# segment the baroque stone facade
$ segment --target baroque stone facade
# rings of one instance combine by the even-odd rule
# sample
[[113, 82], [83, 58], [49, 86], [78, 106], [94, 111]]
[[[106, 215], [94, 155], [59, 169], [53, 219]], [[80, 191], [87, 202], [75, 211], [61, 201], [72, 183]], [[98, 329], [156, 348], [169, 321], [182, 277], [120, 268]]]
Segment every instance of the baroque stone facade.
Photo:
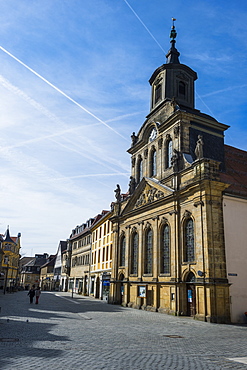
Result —
[[149, 81], [151, 88], [151, 109], [137, 135], [133, 132], [131, 149], [127, 150], [131, 156], [132, 177], [135, 181], [135, 190], [130, 192], [127, 198], [118, 199], [114, 207], [112, 220], [113, 224], [113, 257], [110, 301], [132, 307], [178, 315], [186, 315], [210, 322], [230, 322], [229, 284], [227, 277], [224, 238], [222, 195], [229, 185], [221, 179], [221, 173], [225, 171], [224, 152], [224, 132], [228, 127], [194, 108], [194, 83], [197, 78], [196, 73], [186, 65], [180, 64], [173, 33], [171, 39], [171, 47], [167, 55], [167, 63], [156, 69]]

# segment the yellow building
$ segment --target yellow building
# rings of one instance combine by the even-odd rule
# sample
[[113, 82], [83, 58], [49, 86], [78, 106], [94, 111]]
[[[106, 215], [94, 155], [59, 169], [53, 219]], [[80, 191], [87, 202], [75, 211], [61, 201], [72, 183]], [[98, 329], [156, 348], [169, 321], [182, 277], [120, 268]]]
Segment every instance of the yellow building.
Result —
[[8, 291], [15, 289], [19, 284], [19, 270], [20, 248], [21, 248], [20, 241], [21, 235], [22, 234], [18, 233], [17, 237], [10, 237], [9, 228], [8, 228], [5, 235], [1, 235], [1, 241], [3, 254], [2, 261], [1, 271], [0, 288], [4, 290], [5, 293], [6, 289]]
[[97, 298], [103, 299], [107, 300], [109, 295], [110, 287], [110, 283], [112, 264], [112, 224], [109, 218], [112, 216], [112, 212], [108, 211], [102, 211], [102, 213], [96, 217], [96, 219], [91, 229], [92, 237], [91, 266], [90, 277], [90, 294]]
[[[229, 127], [194, 108], [194, 85], [197, 75], [193, 70], [179, 61], [179, 53], [175, 47], [176, 32], [174, 25], [171, 34], [171, 47], [167, 55], [167, 62], [155, 70], [149, 81], [151, 88], [151, 98], [150, 111], [137, 134], [132, 134], [132, 144], [129, 150], [132, 166], [128, 197], [123, 200], [119, 186], [116, 190], [116, 201], [112, 218], [113, 228], [113, 263], [110, 295], [109, 299], [111, 303], [121, 303], [126, 306], [177, 315], [185, 315], [211, 322], [230, 322], [229, 284], [226, 263], [224, 234], [223, 195], [227, 193], [231, 180], [236, 182], [236, 176], [226, 176], [228, 170], [225, 158], [224, 131]], [[238, 186], [246, 189], [246, 183]]]

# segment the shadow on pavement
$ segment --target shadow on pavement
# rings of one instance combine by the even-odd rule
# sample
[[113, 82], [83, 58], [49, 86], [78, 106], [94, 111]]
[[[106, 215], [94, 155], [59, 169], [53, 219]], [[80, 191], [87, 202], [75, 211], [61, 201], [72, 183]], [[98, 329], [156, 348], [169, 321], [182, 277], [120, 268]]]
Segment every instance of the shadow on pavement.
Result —
[[[25, 368], [25, 360], [29, 366], [32, 361], [35, 368], [35, 363], [41, 358], [59, 358], [64, 352], [64, 344], [71, 342], [71, 334], [78, 326], [78, 319], [81, 319], [76, 314], [84, 314], [90, 312], [102, 311], [111, 313], [116, 312], [120, 312], [124, 309], [119, 306], [113, 306], [103, 302], [76, 296], [73, 299], [67, 294], [58, 293], [42, 292], [38, 305], [29, 303], [29, 298], [25, 291], [16, 293], [9, 295], [0, 296], [1, 315], [0, 318], [0, 352], [1, 354], [0, 367], [4, 369], [11, 369], [11, 359], [23, 358], [23, 368]], [[68, 336], [61, 335], [56, 331], [57, 324], [61, 324], [63, 320], [71, 320], [71, 325], [66, 321], [69, 333]], [[85, 349], [87, 345], [85, 342]]]

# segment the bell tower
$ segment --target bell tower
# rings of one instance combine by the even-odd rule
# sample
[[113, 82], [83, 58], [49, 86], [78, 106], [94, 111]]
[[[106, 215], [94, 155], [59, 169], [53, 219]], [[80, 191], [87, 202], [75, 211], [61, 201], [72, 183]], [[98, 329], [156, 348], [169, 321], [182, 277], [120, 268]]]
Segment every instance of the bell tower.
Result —
[[151, 87], [151, 100], [150, 113], [157, 110], [159, 108], [167, 101], [175, 100], [179, 106], [194, 109], [194, 83], [197, 78], [197, 74], [189, 67], [183, 64], [180, 64], [179, 58], [180, 54], [175, 46], [177, 34], [174, 23], [175, 19], [173, 17], [173, 25], [170, 34], [171, 46], [166, 56], [167, 60], [166, 63], [156, 69], [149, 80]]

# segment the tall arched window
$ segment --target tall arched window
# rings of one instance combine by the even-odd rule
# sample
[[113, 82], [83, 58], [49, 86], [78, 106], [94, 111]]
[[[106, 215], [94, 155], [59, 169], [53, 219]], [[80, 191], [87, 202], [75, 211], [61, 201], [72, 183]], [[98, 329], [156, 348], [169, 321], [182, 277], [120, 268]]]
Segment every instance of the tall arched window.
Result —
[[167, 142], [166, 147], [166, 158], [165, 162], [166, 164], [166, 168], [167, 168], [171, 167], [172, 163], [173, 148], [173, 144], [171, 139]]
[[146, 234], [145, 246], [145, 250], [144, 267], [144, 273], [147, 274], [152, 274], [153, 256], [153, 233], [151, 229], [149, 229]]
[[121, 239], [120, 244], [120, 266], [125, 266], [125, 257], [126, 243], [126, 239], [124, 235]]
[[151, 159], [150, 168], [150, 177], [152, 177], [156, 176], [157, 170], [157, 154], [155, 149], [152, 150], [150, 161]]
[[193, 262], [195, 259], [194, 237], [194, 223], [192, 219], [190, 217], [185, 223], [185, 230], [184, 228], [185, 234], [185, 246], [184, 261], [187, 262]]
[[143, 176], [143, 161], [141, 157], [140, 157], [137, 162], [137, 183], [138, 183], [142, 180]]
[[138, 235], [136, 232], [132, 235], [131, 252], [131, 264], [130, 273], [133, 274], [138, 274]]
[[165, 224], [162, 230], [161, 235], [160, 262], [160, 273], [169, 274], [170, 272], [170, 232], [168, 224]]

